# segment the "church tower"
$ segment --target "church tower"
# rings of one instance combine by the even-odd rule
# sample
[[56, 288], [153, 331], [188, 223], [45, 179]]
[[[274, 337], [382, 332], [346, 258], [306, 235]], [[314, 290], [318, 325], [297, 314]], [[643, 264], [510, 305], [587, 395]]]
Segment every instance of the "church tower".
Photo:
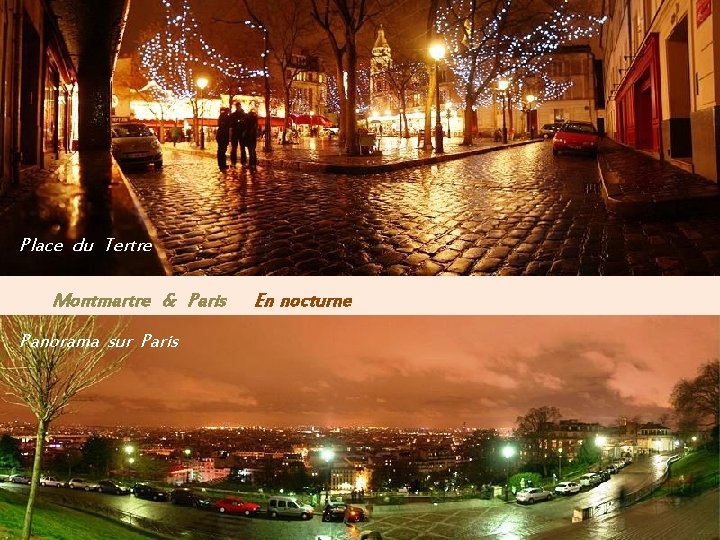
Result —
[[372, 56], [370, 64], [370, 102], [372, 107], [381, 107], [385, 109], [390, 100], [387, 94], [388, 90], [387, 86], [383, 81], [383, 73], [388, 69], [392, 62], [391, 53], [391, 49], [385, 37], [382, 25], [380, 25], [372, 51]]

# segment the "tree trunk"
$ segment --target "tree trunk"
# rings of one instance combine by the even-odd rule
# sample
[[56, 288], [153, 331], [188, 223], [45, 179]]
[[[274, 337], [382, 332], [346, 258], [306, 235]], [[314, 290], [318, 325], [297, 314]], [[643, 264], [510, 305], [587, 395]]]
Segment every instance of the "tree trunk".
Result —
[[47, 432], [48, 422], [43, 419], [39, 419], [36, 436], [35, 454], [34, 459], [32, 477], [29, 494], [21, 537], [22, 540], [29, 540], [31, 535], [33, 514], [35, 501], [39, 484], [40, 476], [42, 465], [42, 456], [44, 444], [44, 440]]
[[470, 95], [466, 95], [465, 101], [465, 105], [463, 127], [463, 140], [461, 145], [468, 146], [472, 146], [473, 142], [472, 137], [472, 127], [473, 117], [472, 100]]
[[512, 141], [514, 138], [514, 131], [513, 115], [512, 98], [512, 94], [508, 92], [507, 99], [507, 104], [508, 124], [507, 129], [508, 127], [508, 141]]
[[286, 84], [284, 87], [284, 98], [285, 116], [283, 124], [283, 132], [281, 142], [282, 145], [288, 144], [287, 133], [289, 128], [290, 116], [290, 88]]
[[347, 88], [347, 100], [345, 108], [347, 126], [345, 146], [347, 154], [352, 156], [359, 155], [359, 147], [357, 137], [356, 106], [357, 78], [357, 53], [354, 35], [349, 34], [346, 36], [347, 66], [348, 81]]
[[347, 129], [346, 98], [346, 91], [343, 66], [343, 52], [339, 52], [336, 56], [337, 70], [338, 102], [338, 126], [339, 124], [338, 141], [339, 145], [344, 145], [346, 139]]

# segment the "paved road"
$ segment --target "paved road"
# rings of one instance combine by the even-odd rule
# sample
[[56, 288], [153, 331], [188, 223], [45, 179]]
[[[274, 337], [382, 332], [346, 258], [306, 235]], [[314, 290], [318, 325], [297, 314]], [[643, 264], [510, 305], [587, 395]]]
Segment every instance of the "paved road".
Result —
[[239, 275], [436, 275], [440, 274], [505, 275], [607, 275], [720, 274], [720, 215], [672, 221], [647, 221], [618, 218], [608, 214], [599, 195], [596, 161], [582, 156], [552, 156], [548, 143], [529, 145], [427, 167], [361, 177], [301, 173], [284, 170], [233, 171], [219, 173], [212, 159], [167, 150], [165, 169], [127, 172], [169, 255], [175, 274]]
[[[309, 521], [277, 521], [260, 517], [250, 518], [230, 516], [137, 499], [131, 496], [123, 497], [50, 488], [41, 488], [41, 498], [73, 507], [99, 510], [103, 508], [112, 509], [114, 515], [119, 511], [171, 525], [186, 532], [185, 537], [198, 540], [243, 538], [262, 540], [286, 538], [316, 540], [319, 536], [336, 540], [356, 540], [360, 532], [374, 530], [381, 532], [385, 540], [457, 539], [490, 538], [526, 538], [570, 524], [574, 507], [587, 507], [615, 497], [622, 483], [630, 492], [650, 483], [663, 474], [664, 464], [645, 459], [625, 468], [608, 482], [583, 493], [529, 506], [493, 501], [473, 501], [464, 503], [416, 504], [375, 511], [370, 522], [357, 527], [348, 527], [341, 523], [323, 523], [318, 516]], [[25, 486], [4, 485], [5, 489], [26, 490]]]

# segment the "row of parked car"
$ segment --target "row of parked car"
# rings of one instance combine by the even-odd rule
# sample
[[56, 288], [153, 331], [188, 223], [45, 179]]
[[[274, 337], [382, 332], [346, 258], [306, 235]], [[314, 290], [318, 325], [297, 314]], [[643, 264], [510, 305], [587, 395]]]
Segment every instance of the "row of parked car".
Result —
[[552, 138], [552, 149], [553, 155], [557, 155], [561, 152], [566, 151], [588, 153], [592, 155], [597, 153], [599, 142], [599, 135], [595, 127], [591, 122], [577, 121], [568, 121], [546, 124], [542, 126], [540, 133], [544, 138]]
[[585, 487], [594, 487], [610, 479], [611, 475], [616, 473], [625, 466], [632, 462], [632, 458], [626, 458], [617, 460], [607, 465], [605, 469], [595, 472], [586, 473], [579, 478], [577, 482], [573, 481], [561, 482], [557, 484], [552, 492], [539, 487], [531, 487], [520, 490], [516, 495], [516, 502], [523, 504], [533, 504], [541, 501], [550, 500], [557, 495], [570, 495], [578, 493]]

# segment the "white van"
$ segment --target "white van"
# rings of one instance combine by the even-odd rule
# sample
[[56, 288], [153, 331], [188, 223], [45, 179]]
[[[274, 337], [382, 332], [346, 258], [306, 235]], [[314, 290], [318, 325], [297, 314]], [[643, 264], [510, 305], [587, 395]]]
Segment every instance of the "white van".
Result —
[[273, 496], [268, 501], [268, 513], [271, 518], [275, 518], [280, 516], [293, 517], [298, 517], [302, 519], [311, 519], [313, 516], [313, 507], [300, 503], [295, 497], [283, 496]]

